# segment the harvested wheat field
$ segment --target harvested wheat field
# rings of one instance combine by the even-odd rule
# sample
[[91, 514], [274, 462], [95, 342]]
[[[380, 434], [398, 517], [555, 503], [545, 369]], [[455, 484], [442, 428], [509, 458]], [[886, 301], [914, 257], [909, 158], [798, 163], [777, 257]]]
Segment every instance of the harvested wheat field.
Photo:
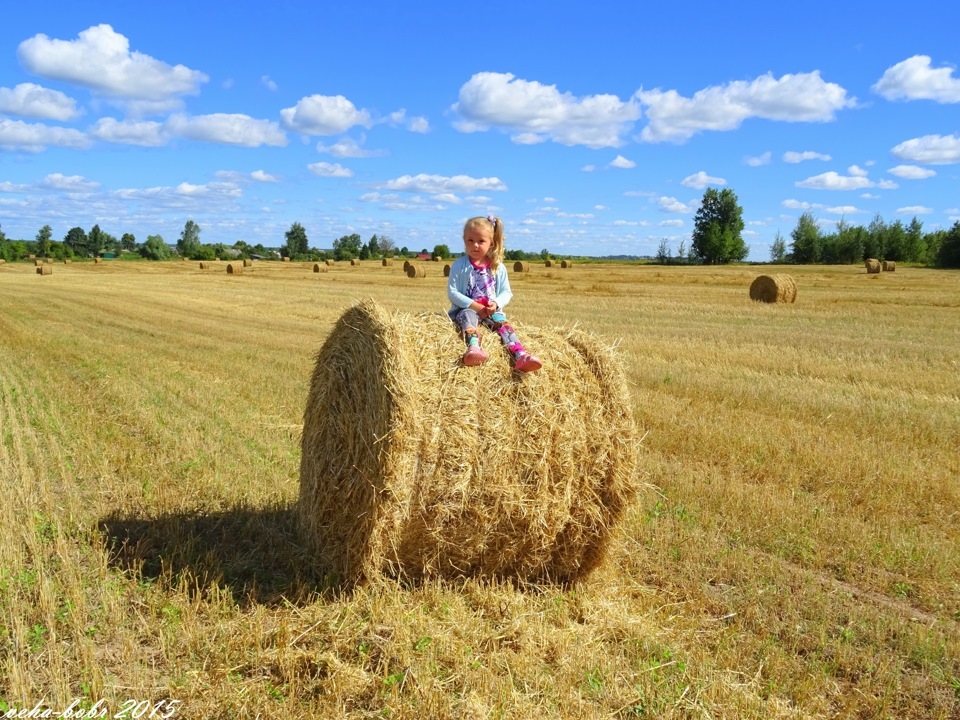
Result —
[[[611, 532], [602, 562], [578, 584], [514, 577], [378, 577], [349, 589], [331, 574], [321, 574], [298, 526], [302, 430], [318, 353], [346, 312], [365, 301], [438, 315], [448, 306], [440, 272], [414, 283], [373, 263], [332, 271], [323, 284], [278, 262], [262, 262], [241, 281], [179, 262], [117, 262], [64, 265], [48, 283], [24, 262], [0, 268], [0, 491], [0, 700], [8, 707], [66, 707], [76, 697], [118, 710], [126, 699], [179, 701], [183, 718], [822, 718], [827, 717], [954, 718], [960, 715], [960, 324], [960, 273], [903, 266], [878, 277], [860, 267], [666, 267], [578, 262], [575, 274], [540, 265], [512, 277], [514, 299], [508, 309], [530, 350], [539, 352], [537, 327], [587, 331], [622, 361], [628, 407], [637, 436], [636, 492]], [[750, 303], [745, 292], [758, 272], [791, 274], [803, 293], [796, 303]], [[445, 364], [427, 393], [425, 376], [409, 377], [428, 417], [455, 376], [459, 342], [436, 344]], [[544, 463], [587, 468], [608, 445], [573, 451], [559, 440], [545, 448], [530, 439]], [[417, 448], [442, 447], [429, 422], [412, 426], [390, 457], [429, 458]], [[502, 453], [496, 419], [475, 416], [475, 456]], [[553, 407], [584, 402], [575, 384], [542, 390]], [[510, 426], [508, 450], [516, 451], [519, 428]], [[541, 407], [526, 408], [535, 427]]]

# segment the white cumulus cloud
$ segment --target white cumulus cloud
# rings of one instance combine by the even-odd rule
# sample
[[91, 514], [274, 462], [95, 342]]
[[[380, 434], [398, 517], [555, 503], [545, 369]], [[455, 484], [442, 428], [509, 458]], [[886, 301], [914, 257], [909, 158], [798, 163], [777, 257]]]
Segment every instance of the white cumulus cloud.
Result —
[[912, 215], [923, 214], [929, 214], [933, 212], [933, 209], [925, 206], [907, 206], [896, 209], [897, 214], [908, 214]]
[[90, 139], [83, 133], [74, 129], [48, 126], [38, 123], [27, 123], [20, 121], [0, 119], [0, 149], [27, 152], [41, 152], [49, 146], [74, 149], [84, 149], [90, 146]]
[[171, 116], [167, 121], [166, 126], [171, 133], [191, 140], [247, 147], [259, 147], [263, 145], [276, 146], [286, 146], [287, 138], [276, 122], [252, 118], [243, 114], [214, 113], [206, 115], [190, 116], [179, 114]]
[[59, 190], [70, 192], [91, 192], [100, 188], [101, 184], [97, 182], [78, 175], [70, 176], [66, 176], [60, 173], [53, 173], [47, 175], [40, 183], [41, 186], [48, 189]]
[[332, 177], [347, 178], [353, 176], [353, 172], [349, 169], [342, 166], [338, 163], [333, 164], [325, 162], [311, 163], [307, 167], [316, 175], [324, 177]]
[[924, 99], [933, 100], [939, 103], [960, 103], [960, 78], [953, 77], [954, 67], [931, 68], [931, 57], [924, 55], [915, 55], [888, 68], [879, 81], [872, 86], [872, 90], [889, 100], [909, 100]]
[[0, 113], [38, 119], [47, 119], [59, 121], [68, 121], [78, 116], [79, 112], [76, 106], [76, 101], [63, 93], [31, 83], [22, 83], [12, 88], [0, 87]]
[[609, 163], [609, 167], [624, 169], [628, 169], [636, 167], [636, 163], [626, 158], [621, 155], [617, 155], [615, 159]]
[[818, 159], [816, 160], [829, 161], [832, 159], [830, 155], [820, 153], [812, 151], [805, 151], [801, 152], [793, 151], [786, 151], [783, 156], [783, 160], [788, 163], [796, 164], [804, 161]]
[[342, 95], [326, 96], [315, 94], [301, 99], [294, 107], [281, 109], [282, 124], [288, 129], [310, 135], [334, 135], [342, 133], [355, 126], [369, 128], [374, 124], [370, 112], [366, 110], [358, 110], [354, 104]]
[[693, 207], [699, 205], [699, 201], [694, 201], [689, 205], [682, 202], [673, 197], [661, 196], [657, 201], [662, 211], [686, 214], [693, 212]]
[[169, 138], [162, 123], [150, 121], [134, 121], [128, 120], [120, 121], [110, 117], [103, 117], [90, 130], [90, 136], [106, 142], [134, 145], [146, 147], [159, 147], [165, 145]]
[[251, 173], [250, 176], [252, 179], [259, 182], [274, 183], [279, 181], [279, 178], [277, 176], [269, 174], [262, 170], [256, 170]]
[[922, 168], [915, 165], [898, 165], [888, 170], [889, 173], [904, 179], [925, 179], [937, 175], [936, 171], [926, 168]]
[[422, 192], [432, 194], [467, 192], [480, 192], [507, 191], [506, 185], [497, 177], [485, 178], [475, 178], [464, 175], [449, 177], [435, 175], [419, 174], [415, 176], [405, 175], [383, 184], [385, 189], [404, 192]]
[[927, 135], [922, 137], [908, 140], [897, 145], [891, 151], [894, 156], [903, 161], [927, 164], [951, 164], [960, 162], [960, 137], [953, 135]]
[[514, 142], [530, 143], [537, 139], [548, 140], [568, 146], [581, 145], [593, 148], [618, 147], [623, 144], [623, 136], [641, 115], [640, 106], [632, 99], [625, 102], [616, 96], [608, 94], [577, 97], [568, 92], [560, 92], [556, 86], [517, 78], [511, 73], [480, 72], [474, 75], [460, 88], [458, 102], [451, 107], [461, 118], [454, 126], [462, 132], [475, 132], [497, 127], [512, 134]]
[[867, 178], [859, 175], [843, 176], [834, 171], [830, 171], [825, 173], [808, 178], [794, 184], [798, 187], [826, 190], [856, 190], [875, 186], [875, 184]]
[[781, 202], [782, 206], [791, 209], [798, 209], [805, 210], [810, 209], [814, 206], [809, 203], [803, 201], [799, 201], [795, 199], [788, 199]]
[[710, 185], [718, 185], [722, 186], [727, 184], [726, 180], [723, 178], [709, 176], [705, 171], [700, 171], [692, 175], [688, 176], [681, 181], [681, 185], [696, 189], [702, 189]]
[[768, 151], [758, 156], [748, 156], [744, 158], [745, 164], [751, 167], [759, 167], [771, 163], [772, 153]]
[[205, 74], [180, 65], [171, 66], [142, 53], [130, 50], [128, 39], [105, 23], [80, 32], [77, 39], [67, 41], [50, 38], [43, 34], [39, 34], [22, 42], [18, 49], [18, 56], [23, 65], [32, 73], [48, 78], [81, 85], [106, 96], [131, 99], [162, 100], [172, 96], [196, 94], [200, 85], [209, 79]]
[[348, 137], [344, 137], [332, 145], [317, 144], [316, 148], [318, 152], [324, 152], [340, 158], [365, 158], [382, 156], [388, 153], [384, 150], [370, 150], [366, 149], [354, 139]]
[[672, 90], [638, 91], [637, 96], [646, 108], [649, 124], [642, 130], [641, 139], [650, 142], [668, 141], [681, 142], [704, 130], [724, 131], [735, 129], [745, 120], [752, 117], [789, 122], [825, 122], [833, 120], [837, 111], [854, 105], [855, 100], [847, 98], [846, 90], [837, 84], [824, 82], [818, 70], [809, 73], [787, 74], [778, 79], [769, 73], [750, 82], [735, 81], [722, 86], [713, 86], [697, 91], [692, 98], [687, 98]]
[[855, 214], [863, 212], [854, 206], [846, 205], [848, 206], [837, 206], [824, 208], [827, 213], [838, 215], [844, 215]]

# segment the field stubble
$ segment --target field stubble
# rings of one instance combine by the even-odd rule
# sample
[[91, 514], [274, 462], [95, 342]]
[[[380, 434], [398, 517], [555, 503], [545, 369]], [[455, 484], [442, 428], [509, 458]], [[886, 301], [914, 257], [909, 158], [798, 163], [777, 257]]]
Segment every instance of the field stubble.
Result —
[[730, 717], [956, 717], [960, 712], [960, 328], [960, 274], [910, 268], [868, 277], [861, 268], [785, 268], [799, 284], [796, 305], [755, 305], [746, 294], [756, 269], [588, 265], [513, 275], [517, 325], [580, 326], [621, 347], [642, 439], [641, 468], [647, 488], [627, 517], [605, 567], [580, 587], [518, 587], [482, 581], [367, 586], [345, 597], [313, 578], [293, 531], [291, 505], [297, 495], [300, 426], [314, 355], [342, 310], [367, 297], [405, 310], [446, 309], [442, 266], [427, 263], [427, 278], [410, 281], [399, 268], [338, 266], [314, 275], [307, 266], [258, 263], [239, 277], [185, 263], [76, 263], [44, 278], [14, 264], [0, 267], [0, 492], [0, 699], [10, 707], [68, 704], [73, 697], [180, 699], [183, 717]]

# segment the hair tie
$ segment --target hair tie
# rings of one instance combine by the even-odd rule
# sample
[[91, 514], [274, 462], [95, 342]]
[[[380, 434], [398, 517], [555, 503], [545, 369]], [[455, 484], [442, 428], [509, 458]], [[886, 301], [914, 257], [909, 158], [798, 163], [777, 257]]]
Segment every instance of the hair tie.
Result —
[[488, 214], [486, 219], [489, 221], [496, 227], [497, 223], [497, 218], [492, 215], [493, 214]]

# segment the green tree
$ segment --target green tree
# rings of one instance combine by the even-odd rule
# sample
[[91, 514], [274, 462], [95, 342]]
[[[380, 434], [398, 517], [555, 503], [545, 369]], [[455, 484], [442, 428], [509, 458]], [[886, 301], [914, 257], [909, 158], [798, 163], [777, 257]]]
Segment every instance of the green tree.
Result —
[[400, 250], [400, 255], [404, 257], [409, 255], [409, 249], [405, 246], [403, 246]]
[[166, 260], [170, 258], [171, 254], [170, 248], [160, 235], [149, 235], [146, 241], [140, 248], [139, 252], [142, 257], [151, 260]]
[[95, 257], [104, 249], [105, 239], [105, 235], [97, 223], [95, 224], [87, 236], [87, 252]]
[[694, 219], [694, 228], [691, 238], [691, 254], [699, 260], [707, 264], [722, 264], [741, 261], [746, 258], [750, 248], [744, 243], [742, 235], [744, 224], [742, 217], [743, 208], [739, 205], [737, 196], [732, 189], [726, 188], [720, 191], [714, 188], [707, 188]]
[[86, 256], [88, 252], [88, 240], [86, 232], [81, 227], [74, 227], [69, 230], [64, 238], [64, 242], [77, 256]]
[[361, 248], [362, 241], [359, 234], [352, 234], [347, 236], [343, 236], [334, 241], [333, 247], [334, 255], [334, 259], [339, 261], [348, 260], [359, 257]]
[[864, 259], [872, 258], [881, 259], [885, 257], [886, 251], [886, 237], [887, 227], [881, 216], [877, 213], [869, 225], [864, 247]]
[[778, 229], [770, 249], [770, 258], [772, 263], [783, 264], [786, 259], [786, 242]]
[[439, 244], [434, 247], [432, 257], [440, 257], [445, 259], [451, 256], [450, 250], [446, 244]]
[[668, 242], [665, 238], [660, 241], [656, 255], [656, 261], [661, 264], [669, 264], [671, 259], [671, 251]]
[[130, 233], [123, 233], [121, 240], [121, 247], [125, 250], [132, 252], [137, 249], [136, 240], [135, 236]]
[[927, 259], [927, 249], [924, 237], [923, 228], [923, 223], [914, 215], [906, 230], [905, 249], [905, 260], [912, 262], [925, 262]]
[[937, 265], [946, 268], [960, 268], [960, 221], [958, 221], [943, 235], [937, 256]]
[[37, 244], [37, 254], [41, 257], [49, 257], [50, 245], [52, 233], [52, 228], [48, 225], [44, 225], [37, 234], [36, 238]]
[[379, 240], [378, 236], [375, 234], [371, 236], [371, 237], [367, 244], [367, 254], [369, 258], [374, 258], [381, 254]]
[[176, 245], [177, 251], [181, 256], [193, 259], [203, 259], [196, 256], [200, 247], [200, 242], [199, 238], [200, 232], [200, 227], [192, 220], [188, 220], [185, 224]]
[[287, 256], [293, 259], [297, 259], [307, 255], [309, 246], [307, 234], [303, 226], [298, 222], [294, 222], [285, 234], [287, 252]]
[[901, 262], [908, 259], [906, 255], [907, 245], [907, 232], [901, 220], [898, 219], [888, 226], [886, 236], [886, 246], [883, 259], [891, 260]]
[[389, 236], [381, 234], [377, 237], [378, 245], [378, 254], [384, 257], [392, 257], [396, 252], [396, 247], [394, 241]]
[[821, 233], [812, 212], [807, 210], [800, 217], [795, 228], [791, 233], [791, 258], [794, 263], [801, 264], [816, 263], [820, 261], [821, 253]]

